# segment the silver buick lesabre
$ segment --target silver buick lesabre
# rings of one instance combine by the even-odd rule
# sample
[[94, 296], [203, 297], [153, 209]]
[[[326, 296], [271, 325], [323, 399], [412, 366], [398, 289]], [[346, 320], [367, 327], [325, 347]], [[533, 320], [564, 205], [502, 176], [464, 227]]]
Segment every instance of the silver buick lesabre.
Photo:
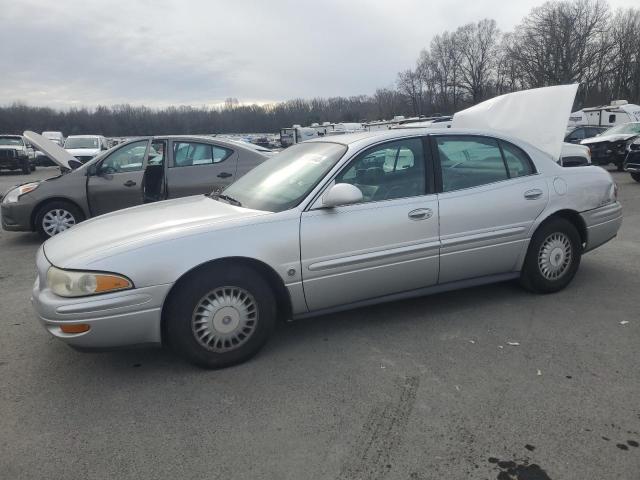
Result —
[[194, 364], [214, 369], [249, 359], [266, 342], [278, 319], [292, 319], [516, 278], [528, 290], [541, 293], [557, 292], [567, 286], [577, 272], [582, 255], [615, 237], [623, 219], [615, 185], [607, 171], [595, 166], [564, 168], [536, 147], [516, 138], [487, 131], [451, 129], [350, 134], [309, 141], [289, 148], [255, 168], [219, 194], [176, 199], [114, 212], [85, 222], [47, 241], [37, 254], [38, 277], [33, 288], [33, 304], [43, 325], [51, 334], [78, 349], [108, 348], [141, 344], [168, 344]]

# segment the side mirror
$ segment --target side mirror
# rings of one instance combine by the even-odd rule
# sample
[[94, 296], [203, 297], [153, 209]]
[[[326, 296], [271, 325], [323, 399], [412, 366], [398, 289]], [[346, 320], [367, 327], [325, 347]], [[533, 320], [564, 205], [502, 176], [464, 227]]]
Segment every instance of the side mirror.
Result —
[[332, 208], [337, 206], [354, 204], [363, 201], [363, 196], [362, 191], [356, 186], [346, 183], [340, 183], [332, 186], [323, 197], [322, 202], [322, 206], [326, 208]]

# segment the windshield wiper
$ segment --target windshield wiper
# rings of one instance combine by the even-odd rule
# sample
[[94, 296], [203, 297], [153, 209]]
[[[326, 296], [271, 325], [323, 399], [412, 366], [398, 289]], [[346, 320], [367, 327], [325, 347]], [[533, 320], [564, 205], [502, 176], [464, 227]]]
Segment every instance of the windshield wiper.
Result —
[[226, 201], [232, 205], [241, 207], [242, 206], [241, 202], [237, 200], [230, 196], [222, 194], [216, 194], [211, 196], [212, 198], [217, 199], [215, 200], [220, 199]]

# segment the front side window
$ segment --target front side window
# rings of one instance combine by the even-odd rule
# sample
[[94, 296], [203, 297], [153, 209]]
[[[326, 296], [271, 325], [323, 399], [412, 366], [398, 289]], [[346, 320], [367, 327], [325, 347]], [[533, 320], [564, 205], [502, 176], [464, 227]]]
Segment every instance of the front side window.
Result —
[[568, 136], [569, 141], [570, 140], [581, 140], [585, 138], [585, 129], [581, 128], [579, 128], [575, 130]]
[[358, 156], [336, 177], [336, 183], [349, 183], [357, 187], [363, 192], [363, 202], [370, 202], [417, 196], [426, 194], [425, 179], [425, 164], [422, 140], [418, 138], [412, 138], [392, 142], [371, 148]]
[[232, 150], [210, 144], [193, 142], [174, 142], [173, 146], [174, 158], [174, 166], [179, 167], [203, 165], [207, 165], [222, 162], [232, 154]]
[[100, 173], [104, 173], [108, 174], [129, 172], [142, 170], [148, 141], [144, 140], [126, 145], [112, 153], [103, 161], [99, 169]]
[[499, 181], [509, 178], [500, 150], [497, 140], [490, 138], [466, 136], [435, 137], [439, 156], [442, 175], [443, 191], [446, 192], [461, 189], [474, 187]]

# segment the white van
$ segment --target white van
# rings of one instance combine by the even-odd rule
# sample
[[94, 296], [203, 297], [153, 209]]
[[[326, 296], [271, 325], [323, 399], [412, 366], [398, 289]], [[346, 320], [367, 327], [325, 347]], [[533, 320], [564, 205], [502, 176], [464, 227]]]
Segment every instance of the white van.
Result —
[[85, 163], [100, 153], [104, 150], [108, 150], [108, 145], [107, 140], [104, 136], [96, 135], [71, 135], [64, 141], [64, 149], [83, 163]]

